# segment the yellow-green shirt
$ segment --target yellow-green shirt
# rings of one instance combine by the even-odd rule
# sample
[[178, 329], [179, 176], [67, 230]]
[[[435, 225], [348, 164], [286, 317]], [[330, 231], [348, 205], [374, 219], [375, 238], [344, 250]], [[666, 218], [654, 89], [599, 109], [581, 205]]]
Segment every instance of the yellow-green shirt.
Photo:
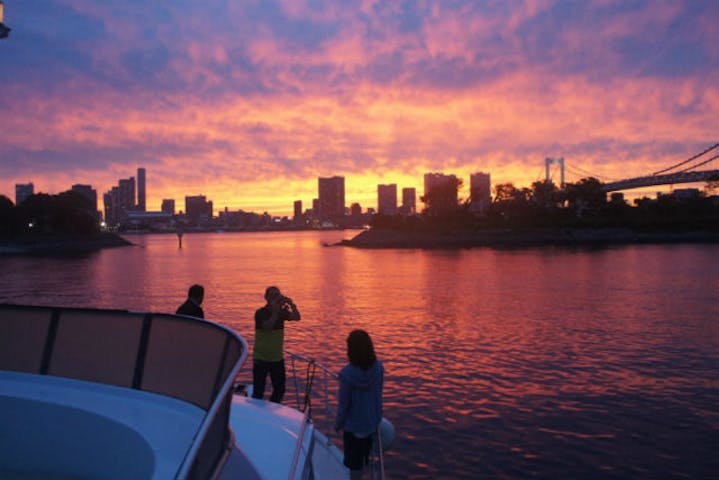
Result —
[[271, 310], [267, 305], [255, 311], [255, 341], [253, 351], [253, 357], [255, 360], [270, 361], [279, 361], [283, 359], [284, 322], [290, 318], [290, 312], [284, 309], [279, 312], [279, 316], [277, 321], [273, 327], [269, 329], [262, 328], [262, 324], [271, 316]]

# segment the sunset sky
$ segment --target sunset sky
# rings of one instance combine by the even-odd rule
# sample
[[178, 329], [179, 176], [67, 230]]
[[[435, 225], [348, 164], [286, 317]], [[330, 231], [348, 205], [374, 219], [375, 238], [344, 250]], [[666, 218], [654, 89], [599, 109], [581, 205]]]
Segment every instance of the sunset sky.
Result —
[[346, 202], [375, 208], [377, 183], [394, 183], [421, 191], [425, 172], [456, 174], [468, 182], [470, 172], [490, 172], [493, 184], [508, 182], [524, 187], [544, 177], [544, 157], [565, 157], [568, 182], [592, 174], [605, 181], [649, 174], [688, 158], [719, 141], [719, 3], [715, 0], [529, 0], [345, 1], [299, 0], [167, 0], [5, 0], [5, 22], [13, 31], [0, 45], [0, 193], [15, 201], [14, 184], [34, 182], [36, 192], [59, 193], [75, 183], [92, 184], [100, 197], [120, 179], [135, 176], [137, 167], [147, 168], [148, 210], [159, 210], [162, 198], [175, 198], [178, 210], [184, 210], [184, 196], [203, 194], [219, 209], [291, 214], [293, 200], [302, 200], [306, 209], [317, 196], [317, 176], [343, 175], [346, 180]]

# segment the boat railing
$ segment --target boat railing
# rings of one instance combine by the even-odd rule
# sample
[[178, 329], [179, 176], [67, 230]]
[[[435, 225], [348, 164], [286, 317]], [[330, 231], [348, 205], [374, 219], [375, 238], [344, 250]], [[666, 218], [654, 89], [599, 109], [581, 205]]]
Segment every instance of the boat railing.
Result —
[[[328, 442], [338, 445], [342, 445], [342, 439], [334, 428], [334, 422], [336, 411], [336, 394], [338, 390], [338, 375], [327, 367], [308, 357], [285, 350], [285, 355], [289, 358], [288, 375], [290, 377], [292, 386], [297, 409], [305, 413], [306, 419], [316, 425], [326, 436]], [[382, 441], [380, 431], [378, 427], [373, 443], [369, 466], [370, 479], [384, 480], [384, 459], [382, 451]], [[300, 448], [304, 436], [299, 436], [298, 441], [298, 448]], [[314, 408], [318, 403], [321, 409]], [[293, 471], [297, 469], [295, 464]]]
[[228, 328], [196, 318], [174, 315], [99, 309], [63, 308], [0, 304], [0, 370], [69, 378], [145, 391], [178, 399], [195, 405], [205, 412], [193, 440], [174, 478], [208, 478], [221, 466], [231, 445], [232, 435], [228, 427], [233, 381], [246, 358], [248, 349], [244, 339]]
[[[309, 409], [303, 413], [304, 415], [300, 430], [299, 429], [297, 443], [294, 450], [293, 457], [288, 477], [288, 480], [295, 480], [298, 476], [298, 470], [303, 445], [306, 434], [307, 427], [310, 422]], [[311, 454], [315, 440], [313, 436], [310, 440], [307, 457], [311, 458]], [[301, 473], [299, 477], [301, 479], [310, 478], [306, 475], [307, 469], [307, 463], [306, 462]]]

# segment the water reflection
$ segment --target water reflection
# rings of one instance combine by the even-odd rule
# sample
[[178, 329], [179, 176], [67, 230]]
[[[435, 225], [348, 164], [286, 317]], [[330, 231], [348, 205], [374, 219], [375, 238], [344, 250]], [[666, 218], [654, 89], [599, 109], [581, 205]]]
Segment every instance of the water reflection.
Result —
[[395, 450], [388, 452], [390, 476], [402, 478], [709, 478], [719, 469], [714, 449], [719, 441], [719, 314], [716, 246], [644, 246], [601, 249], [458, 250], [452, 251], [388, 250], [368, 251], [322, 246], [350, 235], [344, 231], [230, 234], [185, 234], [181, 250], [174, 235], [131, 236], [137, 247], [108, 250], [84, 258], [68, 259], [3, 258], [0, 294], [2, 301], [172, 311], [183, 301], [189, 284], [200, 283], [206, 287], [205, 315], [233, 327], [253, 342], [253, 311], [264, 303], [262, 295], [267, 285], [276, 284], [297, 302], [304, 319], [287, 327], [286, 346], [338, 370], [345, 360], [344, 341], [349, 330], [359, 327], [369, 331], [387, 370], [385, 397], [386, 414], [399, 430]]

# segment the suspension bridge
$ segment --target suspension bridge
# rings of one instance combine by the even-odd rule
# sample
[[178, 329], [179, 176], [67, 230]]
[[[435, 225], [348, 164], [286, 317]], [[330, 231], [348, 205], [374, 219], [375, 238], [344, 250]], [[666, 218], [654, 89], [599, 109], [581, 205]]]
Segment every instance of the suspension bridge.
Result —
[[[649, 175], [605, 182], [602, 189], [607, 193], [643, 187], [663, 185], [670, 185], [714, 181], [719, 181], [719, 170], [696, 170], [697, 168], [708, 164], [718, 159], [719, 154], [709, 155], [712, 151], [719, 148], [719, 142], [703, 151], [687, 159], [653, 173]], [[563, 188], [565, 181], [565, 167], [573, 173], [596, 178], [601, 180], [602, 176], [594, 175], [578, 167], [567, 164], [563, 158], [545, 158], [546, 180], [551, 182], [551, 165], [558, 165], [560, 169], [561, 180], [560, 184]]]

